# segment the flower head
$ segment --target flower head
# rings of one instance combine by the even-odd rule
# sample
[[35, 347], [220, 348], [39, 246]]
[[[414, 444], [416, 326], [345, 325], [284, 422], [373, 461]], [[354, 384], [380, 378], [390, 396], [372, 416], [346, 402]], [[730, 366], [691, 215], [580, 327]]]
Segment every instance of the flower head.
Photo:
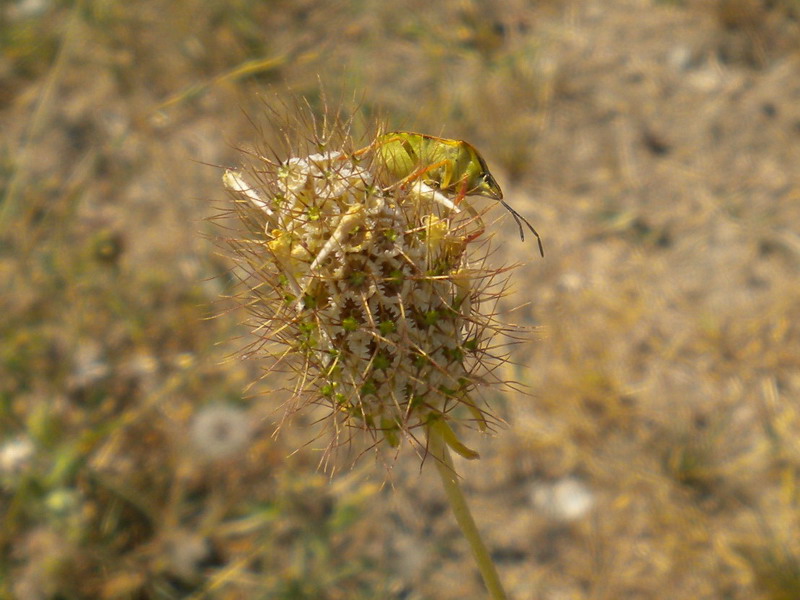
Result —
[[491, 418], [474, 400], [474, 391], [503, 357], [496, 354], [499, 345], [490, 339], [504, 331], [492, 312], [482, 313], [480, 308], [493, 305], [499, 294], [495, 292], [499, 272], [485, 267], [486, 243], [479, 257], [470, 257], [467, 249], [483, 228], [475, 210], [465, 211], [435, 188], [412, 178], [386, 186], [386, 174], [371, 147], [353, 151], [348, 143], [332, 149], [327, 137], [315, 137], [316, 152], [273, 161], [255, 153], [253, 163], [242, 171], [228, 171], [223, 175], [248, 234], [231, 243], [245, 271], [245, 302], [252, 312], [260, 348], [266, 348], [279, 363], [292, 365], [294, 376], [292, 409], [319, 402], [330, 409], [334, 445], [350, 427], [367, 431], [375, 442], [397, 447], [403, 438], [421, 442], [417, 430], [434, 426], [454, 450], [470, 458], [478, 455], [459, 442], [449, 423], [466, 416], [483, 430]]

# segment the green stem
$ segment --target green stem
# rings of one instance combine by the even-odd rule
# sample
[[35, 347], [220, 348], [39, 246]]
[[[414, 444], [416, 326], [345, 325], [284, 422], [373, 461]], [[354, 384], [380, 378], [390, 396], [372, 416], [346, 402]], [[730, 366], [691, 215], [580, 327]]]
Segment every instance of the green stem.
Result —
[[441, 435], [435, 427], [428, 427], [429, 451], [433, 458], [455, 517], [471, 548], [479, 569], [492, 600], [507, 600], [506, 594], [500, 582], [498, 574], [487, 549], [481, 538], [459, 483], [459, 479], [454, 467], [449, 450]]

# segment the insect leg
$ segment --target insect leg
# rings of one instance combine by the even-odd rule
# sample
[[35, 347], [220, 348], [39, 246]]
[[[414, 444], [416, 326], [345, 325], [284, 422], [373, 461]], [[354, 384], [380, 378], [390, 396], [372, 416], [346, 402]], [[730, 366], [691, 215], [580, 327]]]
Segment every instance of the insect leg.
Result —
[[476, 239], [485, 233], [485, 225], [480, 215], [474, 207], [469, 202], [465, 200], [467, 189], [467, 178], [462, 178], [458, 183], [458, 192], [454, 200], [454, 202], [457, 206], [463, 204], [463, 205], [472, 218], [471, 220], [477, 224], [478, 229], [465, 237], [465, 243], [469, 243]]
[[446, 164], [450, 159], [444, 159], [430, 165], [422, 165], [410, 174], [401, 179], [398, 183], [398, 185], [403, 185], [407, 183], [415, 181], [427, 173]]

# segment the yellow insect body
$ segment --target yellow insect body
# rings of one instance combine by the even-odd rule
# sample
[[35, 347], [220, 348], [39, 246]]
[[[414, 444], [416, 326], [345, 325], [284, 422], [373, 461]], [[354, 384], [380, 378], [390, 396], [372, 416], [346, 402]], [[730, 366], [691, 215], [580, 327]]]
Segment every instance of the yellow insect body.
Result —
[[484, 160], [473, 146], [465, 141], [448, 139], [407, 132], [392, 132], [378, 137], [376, 151], [382, 164], [390, 175], [398, 180], [419, 178], [427, 184], [444, 192], [456, 193], [462, 196], [471, 195], [480, 195], [499, 200], [503, 197], [502, 191], [490, 172]]
[[[441, 138], [420, 133], [396, 131], [380, 135], [367, 150], [374, 147], [379, 167], [385, 170], [385, 177], [391, 180], [391, 184], [403, 184], [408, 182], [419, 181], [443, 193], [455, 195], [454, 205], [459, 205], [465, 196], [476, 195], [498, 200], [513, 216], [520, 230], [520, 236], [524, 240], [523, 222], [537, 238], [542, 256], [543, 250], [540, 236], [528, 221], [506, 203], [501, 189], [491, 174], [485, 161], [475, 148], [466, 141]], [[474, 209], [469, 210], [476, 215]]]

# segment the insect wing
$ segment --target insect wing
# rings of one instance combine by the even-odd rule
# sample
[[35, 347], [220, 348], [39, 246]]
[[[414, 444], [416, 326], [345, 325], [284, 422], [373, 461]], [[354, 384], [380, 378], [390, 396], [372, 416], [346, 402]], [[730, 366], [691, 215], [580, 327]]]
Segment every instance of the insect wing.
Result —
[[397, 180], [402, 179], [406, 177], [413, 172], [418, 162], [417, 153], [408, 135], [400, 132], [391, 132], [381, 137], [377, 145], [377, 151], [380, 156], [381, 165], [386, 169], [388, 175]]

